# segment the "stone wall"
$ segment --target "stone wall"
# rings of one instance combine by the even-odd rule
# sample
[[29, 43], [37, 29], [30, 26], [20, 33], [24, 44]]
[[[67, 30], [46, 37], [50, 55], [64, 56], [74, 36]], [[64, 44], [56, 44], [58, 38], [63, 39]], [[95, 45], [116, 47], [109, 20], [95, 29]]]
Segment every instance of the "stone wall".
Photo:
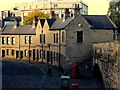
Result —
[[116, 67], [110, 64], [108, 64], [107, 60], [99, 59], [97, 59], [97, 65], [98, 63], [102, 74], [105, 87], [106, 88], [112, 88], [120, 90], [120, 69], [119, 69]]
[[113, 88], [120, 89], [120, 67], [119, 69], [120, 65], [119, 63], [120, 61], [120, 42], [118, 41], [112, 41], [108, 42], [104, 42], [98, 43], [93, 44], [93, 47], [95, 55], [94, 59], [96, 59], [96, 63], [99, 65], [100, 69], [101, 72], [103, 77], [104, 83], [106, 88]]

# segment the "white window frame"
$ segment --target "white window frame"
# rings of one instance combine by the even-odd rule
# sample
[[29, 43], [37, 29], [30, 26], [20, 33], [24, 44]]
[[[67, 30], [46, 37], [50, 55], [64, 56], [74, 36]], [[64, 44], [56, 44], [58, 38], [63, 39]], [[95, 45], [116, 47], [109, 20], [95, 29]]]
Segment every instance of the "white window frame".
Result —
[[15, 37], [12, 37], [12, 44], [15, 45]]

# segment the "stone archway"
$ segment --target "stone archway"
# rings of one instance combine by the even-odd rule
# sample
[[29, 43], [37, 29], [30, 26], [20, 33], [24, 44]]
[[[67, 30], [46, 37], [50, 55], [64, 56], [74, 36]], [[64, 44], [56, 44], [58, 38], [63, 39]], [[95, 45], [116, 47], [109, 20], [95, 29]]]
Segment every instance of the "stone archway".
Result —
[[95, 64], [93, 68], [93, 72], [92, 70], [93, 77], [94, 77], [98, 80], [99, 80], [103, 87], [104, 87], [104, 86], [103, 82], [104, 84], [103, 80], [102, 73], [101, 73], [99, 65], [96, 63]]

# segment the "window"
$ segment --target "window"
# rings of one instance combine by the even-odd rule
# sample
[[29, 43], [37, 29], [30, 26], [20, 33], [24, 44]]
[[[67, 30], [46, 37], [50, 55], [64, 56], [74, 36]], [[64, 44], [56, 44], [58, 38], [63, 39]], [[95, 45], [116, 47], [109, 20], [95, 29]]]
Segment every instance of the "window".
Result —
[[61, 18], [65, 17], [64, 16], [64, 14], [61, 14]]
[[31, 57], [32, 52], [33, 51], [29, 50], [29, 57]]
[[5, 37], [2, 37], [2, 44], [5, 44]]
[[54, 4], [54, 8], [57, 7], [57, 4]]
[[53, 34], [54, 42], [55, 44], [55, 33]]
[[57, 43], [58, 43], [58, 33], [54, 33], [53, 36], [54, 41], [52, 42]]
[[43, 36], [43, 43], [45, 43], [45, 33]]
[[83, 31], [77, 31], [77, 42], [83, 42]]
[[59, 61], [59, 53], [56, 53], [56, 60]]
[[53, 51], [54, 63], [56, 58], [56, 53], [54, 52]]
[[40, 58], [42, 58], [42, 50], [40, 50]]
[[29, 41], [30, 45], [32, 42], [32, 38], [33, 37], [29, 36]]
[[40, 43], [42, 43], [42, 34], [40, 34]]
[[24, 51], [25, 56], [25, 58], [28, 54], [27, 50]]
[[64, 39], [65, 37], [64, 32], [62, 32], [62, 41], [64, 44]]
[[43, 34], [40, 34], [40, 43], [45, 43], [46, 42], [45, 35], [46, 34], [41, 35]]
[[46, 55], [45, 53], [47, 52], [43, 51], [43, 59], [45, 59]]
[[11, 38], [7, 37], [7, 44], [10, 44], [10, 39]]
[[58, 43], [58, 33], [56, 33], [56, 43]]
[[16, 38], [12, 37], [12, 45], [16, 44], [15, 43], [15, 39]]
[[10, 55], [10, 51], [11, 50], [7, 49], [7, 55]]
[[26, 35], [25, 38], [25, 44], [27, 44], [27, 40], [28, 40]]
[[14, 50], [12, 50], [12, 56], [14, 56]]

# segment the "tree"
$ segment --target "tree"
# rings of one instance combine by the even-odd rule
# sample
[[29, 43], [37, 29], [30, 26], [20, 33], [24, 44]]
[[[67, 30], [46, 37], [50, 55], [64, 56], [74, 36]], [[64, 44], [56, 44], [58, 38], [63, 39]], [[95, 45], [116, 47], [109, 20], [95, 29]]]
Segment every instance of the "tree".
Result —
[[120, 32], [120, 1], [118, 2], [110, 2], [109, 9], [108, 10], [108, 14], [113, 22], [115, 23], [118, 28], [118, 32]]
[[49, 17], [49, 15], [42, 12], [38, 10], [34, 10], [33, 12], [29, 13], [28, 14], [24, 19], [23, 24], [26, 25], [32, 25], [33, 19], [35, 16], [39, 18], [40, 19], [50, 18]]

